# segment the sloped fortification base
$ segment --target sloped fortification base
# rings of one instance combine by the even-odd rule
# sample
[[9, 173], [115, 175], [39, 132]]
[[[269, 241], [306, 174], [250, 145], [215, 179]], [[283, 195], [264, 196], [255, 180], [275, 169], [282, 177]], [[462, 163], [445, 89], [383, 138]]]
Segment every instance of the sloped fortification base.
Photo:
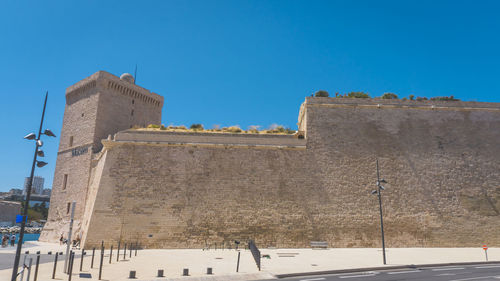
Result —
[[388, 102], [379, 107], [376, 100], [350, 103], [341, 99], [321, 98], [308, 98], [301, 109], [299, 129], [307, 134], [305, 140], [287, 138], [265, 139], [265, 145], [253, 143], [250, 136], [242, 143], [212, 134], [193, 134], [187, 136], [166, 132], [121, 132], [112, 140], [103, 142], [107, 156], [102, 159], [103, 171], [89, 216], [85, 240], [86, 248], [102, 243], [137, 242], [148, 248], [197, 248], [239, 240], [253, 239], [263, 247], [307, 247], [310, 241], [327, 241], [332, 247], [378, 247], [380, 235], [378, 201], [370, 192], [376, 185], [375, 159], [379, 158], [382, 177], [389, 181], [383, 194], [385, 233], [388, 247], [421, 247], [476, 246], [484, 243], [499, 246], [500, 174], [500, 115], [497, 105], [469, 103], [444, 103], [434, 107], [429, 104]]

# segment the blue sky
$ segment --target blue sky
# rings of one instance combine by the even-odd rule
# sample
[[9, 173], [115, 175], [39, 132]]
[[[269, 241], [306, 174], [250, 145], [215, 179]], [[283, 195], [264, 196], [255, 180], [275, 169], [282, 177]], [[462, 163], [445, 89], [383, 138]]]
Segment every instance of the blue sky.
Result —
[[[463, 100], [500, 102], [500, 20], [498, 16], [500, 1], [242, 1], [15, 1], [7, 0], [0, 3], [0, 76], [2, 101], [0, 124], [3, 129], [0, 192], [21, 186], [30, 170], [34, 145], [22, 139], [26, 133], [37, 130], [45, 91], [50, 91], [45, 125], [59, 135], [63, 116], [65, 88], [99, 70], [105, 70], [116, 75], [133, 71], [138, 63], [137, 83], [165, 97], [162, 124], [188, 125], [201, 122], [206, 127], [236, 125], [246, 128], [250, 125], [268, 126], [274, 123], [296, 128], [298, 110], [305, 97], [320, 89], [334, 92], [364, 91], [375, 97], [391, 91], [401, 96], [435, 96], [452, 95]], [[47, 166], [35, 172], [46, 178], [46, 186], [51, 187], [59, 139], [44, 138]]]

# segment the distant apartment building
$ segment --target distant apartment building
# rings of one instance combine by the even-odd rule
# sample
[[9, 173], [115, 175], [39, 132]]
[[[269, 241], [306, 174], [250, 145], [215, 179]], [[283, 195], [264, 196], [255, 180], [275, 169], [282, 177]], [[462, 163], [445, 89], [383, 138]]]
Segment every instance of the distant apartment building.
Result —
[[[44, 178], [39, 176], [34, 176], [33, 178], [33, 182], [31, 192], [33, 194], [42, 194], [44, 185]], [[30, 179], [31, 178], [27, 177], [25, 179], [23, 191], [23, 195], [27, 194], [27, 191]]]

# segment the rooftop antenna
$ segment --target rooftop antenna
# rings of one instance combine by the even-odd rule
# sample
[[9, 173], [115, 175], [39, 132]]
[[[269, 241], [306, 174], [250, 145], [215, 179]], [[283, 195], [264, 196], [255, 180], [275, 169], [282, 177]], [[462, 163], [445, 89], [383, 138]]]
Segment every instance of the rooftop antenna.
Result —
[[134, 84], [136, 84], [137, 70], [137, 63], [135, 67], [134, 78]]

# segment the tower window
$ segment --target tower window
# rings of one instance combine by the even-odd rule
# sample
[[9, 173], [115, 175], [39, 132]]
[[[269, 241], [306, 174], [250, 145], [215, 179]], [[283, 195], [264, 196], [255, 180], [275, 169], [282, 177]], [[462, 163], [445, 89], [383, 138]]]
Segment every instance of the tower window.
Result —
[[69, 214], [71, 204], [69, 201], [67, 204], [67, 214]]
[[68, 174], [64, 174], [63, 183], [62, 189], [65, 190], [67, 186], [67, 184]]
[[132, 104], [136, 103], [135, 102], [134, 98], [132, 101]]
[[70, 136], [69, 141], [69, 145], [70, 147], [73, 146], [73, 136]]
[[131, 110], [131, 116], [135, 115], [134, 114], [134, 110]]
[[83, 114], [82, 112], [81, 117], [84, 117], [84, 113]]

